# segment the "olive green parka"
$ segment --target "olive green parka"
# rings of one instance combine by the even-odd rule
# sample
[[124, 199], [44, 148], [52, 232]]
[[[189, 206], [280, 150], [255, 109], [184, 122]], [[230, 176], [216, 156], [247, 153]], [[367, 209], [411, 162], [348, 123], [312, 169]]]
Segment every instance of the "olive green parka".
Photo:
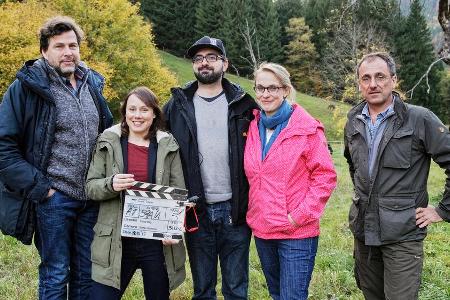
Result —
[[[124, 165], [120, 140], [121, 132], [120, 125], [115, 125], [102, 133], [98, 139], [93, 155], [87, 177], [87, 194], [90, 199], [100, 202], [98, 219], [94, 229], [95, 235], [91, 246], [92, 278], [97, 282], [120, 289], [121, 262], [122, 258], [121, 227], [123, 203], [120, 193], [112, 190], [111, 178], [114, 174], [123, 173]], [[171, 134], [158, 130], [156, 137], [158, 144], [155, 179], [157, 184], [185, 188], [178, 144]], [[179, 286], [185, 279], [185, 264], [186, 256], [183, 241], [171, 246], [163, 246], [166, 266], [169, 278], [170, 291]]]

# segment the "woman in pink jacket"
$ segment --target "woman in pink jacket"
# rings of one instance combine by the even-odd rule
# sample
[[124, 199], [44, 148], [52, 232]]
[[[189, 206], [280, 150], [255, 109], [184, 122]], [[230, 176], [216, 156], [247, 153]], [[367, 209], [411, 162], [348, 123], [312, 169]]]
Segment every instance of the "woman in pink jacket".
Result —
[[272, 63], [263, 63], [255, 73], [255, 89], [257, 101], [263, 111], [254, 111], [255, 119], [251, 122], [245, 149], [244, 165], [250, 186], [247, 222], [253, 232], [258, 253], [270, 293], [273, 299], [307, 299], [308, 289], [317, 250], [319, 231], [319, 219], [323, 212], [326, 203], [336, 185], [336, 175], [325, 137], [323, 125], [311, 116], [298, 104], [294, 104], [295, 92], [290, 80], [288, 71], [280, 65]]

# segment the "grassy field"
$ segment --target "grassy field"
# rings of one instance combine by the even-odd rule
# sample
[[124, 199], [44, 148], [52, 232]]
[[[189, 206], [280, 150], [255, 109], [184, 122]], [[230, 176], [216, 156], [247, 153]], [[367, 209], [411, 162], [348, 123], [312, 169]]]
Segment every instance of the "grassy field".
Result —
[[[310, 299], [318, 300], [335, 299], [363, 299], [362, 295], [356, 286], [352, 271], [353, 264], [352, 253], [352, 235], [348, 229], [347, 214], [351, 200], [351, 182], [348, 175], [346, 163], [342, 155], [341, 145], [333, 144], [335, 150], [333, 157], [338, 175], [338, 186], [329, 201], [321, 221], [321, 233], [315, 267], [310, 288]], [[39, 258], [34, 247], [24, 246], [9, 237], [0, 234], [0, 299], [35, 299], [37, 288], [37, 269]], [[425, 261], [422, 286], [420, 293], [420, 300], [450, 300], [450, 259], [449, 252], [450, 236], [450, 223], [440, 223], [429, 226], [429, 234], [425, 243]], [[250, 257], [250, 280], [249, 299], [256, 299], [261, 300], [270, 299], [253, 242], [252, 243]], [[441, 197], [444, 184], [444, 175], [442, 170], [433, 165], [429, 182], [429, 192], [434, 203]], [[143, 299], [142, 279], [137, 272], [123, 299]], [[188, 278], [182, 286], [172, 293], [172, 299], [189, 299], [192, 294], [192, 283], [188, 270]], [[216, 290], [220, 291], [220, 280]]]
[[[347, 214], [351, 200], [352, 186], [348, 175], [347, 166], [342, 154], [343, 146], [341, 142], [331, 142], [334, 150], [333, 157], [338, 176], [338, 185], [329, 201], [321, 221], [321, 233], [315, 267], [310, 288], [310, 299], [317, 300], [354, 300], [363, 298], [353, 279], [352, 236], [348, 229]], [[34, 246], [29, 247], [22, 245], [13, 239], [0, 234], [0, 300], [7, 299], [37, 299], [37, 269], [39, 258]], [[420, 295], [420, 300], [450, 300], [450, 257], [449, 253], [450, 237], [450, 223], [440, 223], [429, 226], [429, 234], [425, 243], [425, 261], [422, 284]], [[321, 99], [299, 94], [298, 101], [317, 118], [325, 124], [330, 139], [341, 140], [338, 131], [331, 117], [332, 113], [328, 108], [329, 102]], [[256, 299], [261, 300], [270, 299], [253, 242], [250, 253], [250, 278], [249, 299]], [[161, 52], [165, 64], [171, 69], [177, 72], [181, 84], [193, 78], [189, 62]], [[436, 203], [442, 196], [445, 178], [442, 170], [433, 164], [429, 179], [429, 192], [432, 203]], [[137, 272], [123, 299], [129, 300], [143, 299], [142, 279]], [[188, 269], [188, 277], [183, 285], [172, 293], [171, 299], [190, 299], [192, 292], [192, 283]], [[239, 82], [247, 91], [251, 91], [252, 81], [227, 75], [232, 81]], [[336, 104], [345, 111], [349, 108], [344, 105]], [[217, 288], [220, 296], [220, 279]]]

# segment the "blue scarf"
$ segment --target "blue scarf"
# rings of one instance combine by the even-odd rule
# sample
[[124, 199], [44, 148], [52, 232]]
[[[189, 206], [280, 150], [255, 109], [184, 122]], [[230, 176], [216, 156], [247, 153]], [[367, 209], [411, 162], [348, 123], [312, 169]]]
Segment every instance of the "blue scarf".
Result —
[[[264, 111], [261, 111], [259, 124], [258, 125], [259, 131], [262, 147], [262, 161], [265, 158], [271, 146], [280, 133], [282, 129], [286, 127], [293, 110], [291, 105], [284, 99], [282, 103], [275, 114], [270, 117], [266, 115]], [[266, 129], [274, 129], [274, 131], [270, 138], [266, 144]]]

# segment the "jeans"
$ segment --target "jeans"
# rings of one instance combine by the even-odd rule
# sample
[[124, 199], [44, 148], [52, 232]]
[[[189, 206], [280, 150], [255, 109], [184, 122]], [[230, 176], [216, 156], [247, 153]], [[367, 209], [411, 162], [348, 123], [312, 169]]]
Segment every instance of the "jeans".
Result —
[[95, 282], [91, 290], [90, 299], [95, 300], [103, 299], [112, 300], [117, 300], [121, 298], [134, 274], [137, 269], [141, 269], [142, 273], [145, 298], [148, 300], [169, 300], [169, 281], [167, 271], [165, 265], [165, 260], [161, 241], [157, 240], [150, 240], [134, 238], [125, 238], [122, 238], [122, 247], [123, 247], [121, 267], [121, 289], [119, 290], [110, 286]]
[[194, 286], [194, 295], [192, 299], [216, 299], [216, 292], [215, 288], [217, 281], [217, 263], [219, 257], [222, 276], [222, 293], [225, 299], [247, 299], [248, 288], [249, 248], [251, 233], [249, 227], [245, 224], [237, 226], [233, 225], [231, 219], [231, 206], [229, 201], [206, 205], [206, 214], [199, 218], [199, 229], [194, 232], [186, 233], [186, 241]]
[[39, 299], [43, 300], [62, 299], [67, 299], [67, 285], [68, 287], [68, 299], [87, 299], [92, 282], [91, 275], [90, 247], [94, 234], [93, 228], [96, 222], [98, 213], [98, 203], [91, 201], [82, 201], [73, 199], [57, 191], [45, 202], [38, 204], [36, 209], [37, 221], [35, 240], [35, 244], [41, 259], [39, 267]]
[[423, 263], [423, 241], [410, 241], [400, 242], [379, 246], [367, 246], [361, 241], [354, 239], [355, 277], [358, 287], [363, 293], [366, 300], [382, 300], [386, 299], [399, 300], [413, 300], [418, 299], [418, 294], [420, 286]]
[[306, 300], [308, 296], [308, 289], [314, 266], [318, 243], [318, 237], [307, 238], [303, 239], [291, 239], [269, 240], [262, 239], [255, 237], [255, 242], [263, 270], [271, 297], [275, 300], [292, 300]]

